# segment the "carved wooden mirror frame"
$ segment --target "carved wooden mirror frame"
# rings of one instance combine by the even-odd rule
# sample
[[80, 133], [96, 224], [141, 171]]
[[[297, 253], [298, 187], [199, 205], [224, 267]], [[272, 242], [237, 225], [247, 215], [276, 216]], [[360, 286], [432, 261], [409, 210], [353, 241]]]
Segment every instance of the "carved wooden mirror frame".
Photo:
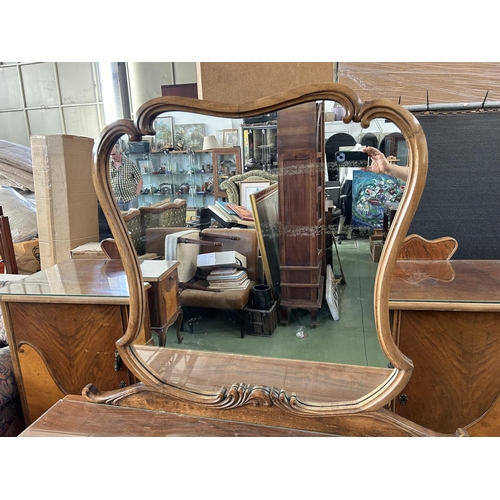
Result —
[[[406, 235], [422, 194], [427, 172], [427, 144], [422, 128], [414, 116], [404, 108], [387, 100], [362, 101], [350, 88], [339, 84], [326, 83], [310, 85], [241, 105], [235, 105], [178, 97], [160, 97], [148, 101], [138, 110], [136, 120], [119, 120], [104, 129], [96, 142], [94, 153], [93, 177], [97, 195], [119, 249], [128, 281], [130, 298], [130, 316], [126, 333], [116, 343], [121, 358], [141, 383], [122, 390], [102, 393], [91, 385], [83, 392], [90, 401], [128, 406], [145, 406], [153, 408], [165, 408], [161, 401], [165, 399], [184, 405], [195, 405], [202, 414], [220, 414], [221, 410], [235, 409], [242, 420], [265, 422], [266, 418], [252, 416], [255, 407], [274, 407], [274, 411], [292, 412], [295, 419], [302, 420], [307, 417], [330, 418], [335, 422], [332, 431], [344, 434], [358, 435], [357, 426], [365, 427], [367, 421], [390, 428], [406, 429], [402, 434], [427, 434], [421, 429], [408, 431], [408, 422], [383, 408], [402, 390], [410, 378], [413, 368], [412, 361], [399, 351], [391, 335], [389, 308], [389, 291], [399, 249]], [[358, 121], [365, 129], [374, 118], [384, 118], [393, 122], [400, 130], [408, 144], [408, 163], [410, 173], [398, 211], [391, 225], [377, 269], [374, 290], [374, 307], [376, 328], [381, 347], [394, 368], [386, 382], [359, 400], [327, 404], [312, 404], [300, 400], [294, 393], [290, 394], [278, 387], [252, 386], [251, 381], [235, 380], [231, 387], [223, 387], [215, 394], [196, 392], [159, 381], [141, 362], [135, 354], [132, 345], [140, 331], [145, 311], [145, 302], [140, 266], [132, 243], [111, 191], [108, 168], [108, 159], [114, 144], [126, 133], [131, 141], [140, 141], [144, 135], [155, 135], [154, 120], [161, 114], [176, 111], [193, 112], [230, 118], [242, 118], [269, 113], [290, 106], [318, 100], [334, 101], [340, 103], [346, 111], [344, 122]], [[138, 393], [148, 393], [148, 397], [138, 397]], [[353, 416], [363, 417], [354, 424]], [[391, 434], [392, 430], [375, 433]]]

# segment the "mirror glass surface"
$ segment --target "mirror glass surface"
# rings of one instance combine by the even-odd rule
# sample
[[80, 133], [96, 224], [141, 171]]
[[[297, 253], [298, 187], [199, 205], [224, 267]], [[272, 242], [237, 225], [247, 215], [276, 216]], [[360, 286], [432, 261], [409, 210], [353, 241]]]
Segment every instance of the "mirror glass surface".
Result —
[[[300, 309], [292, 310], [287, 326], [278, 324], [270, 336], [240, 335], [240, 311], [220, 310], [199, 308], [184, 324], [183, 343], [178, 345], [174, 325], [168, 329], [166, 347], [157, 347], [157, 338], [153, 336], [154, 345], [136, 347], [135, 354], [156, 378], [172, 384], [199, 390], [210, 390], [212, 383], [199, 379], [195, 381], [186, 374], [195, 366], [205, 365], [204, 376], [219, 370], [216, 360], [198, 353], [230, 353], [259, 359], [265, 365], [277, 359], [307, 360], [309, 371], [322, 370], [329, 364], [343, 364], [374, 368], [371, 389], [376, 389], [390, 373], [388, 360], [380, 346], [374, 321], [373, 290], [377, 263], [370, 253], [370, 241], [380, 237], [384, 201], [399, 201], [405, 183], [383, 176], [371, 174], [351, 165], [347, 167], [336, 161], [335, 152], [357, 150], [366, 145], [377, 147], [399, 164], [405, 165], [407, 160], [406, 144], [397, 127], [387, 119], [375, 118], [366, 129], [358, 123], [341, 121], [344, 109], [331, 100], [324, 104], [324, 163], [321, 167], [326, 187], [334, 186], [333, 209], [342, 208], [343, 216], [330, 221], [325, 230], [330, 237], [327, 241], [338, 295], [338, 319], [334, 317], [325, 299], [318, 315], [319, 325], [315, 329], [310, 326], [310, 312]], [[155, 121], [156, 135], [144, 136], [141, 141], [130, 142], [125, 134], [119, 141], [126, 156], [140, 168], [143, 181], [142, 189], [137, 201], [139, 207], [151, 207], [158, 203], [182, 199], [186, 201], [186, 222], [195, 219], [202, 209], [228, 199], [216, 195], [213, 176], [225, 179], [251, 171], [264, 171], [275, 175], [278, 169], [277, 144], [280, 138], [277, 129], [278, 113], [246, 119], [223, 118], [195, 113], [172, 111], [161, 115]], [[210, 136], [216, 140], [215, 149], [204, 149], [204, 138]], [[350, 182], [352, 191], [346, 194], [343, 190]], [[259, 275], [260, 281], [265, 281], [265, 275], [261, 268]], [[219, 149], [237, 148], [229, 154]], [[350, 203], [352, 208], [351, 214], [344, 214]], [[235, 155], [239, 156], [240, 166], [238, 171]], [[216, 221], [212, 220], [214, 227], [223, 227]], [[213, 386], [219, 383], [215, 376]], [[333, 232], [338, 236], [334, 243]], [[331, 196], [327, 188], [327, 199]]]

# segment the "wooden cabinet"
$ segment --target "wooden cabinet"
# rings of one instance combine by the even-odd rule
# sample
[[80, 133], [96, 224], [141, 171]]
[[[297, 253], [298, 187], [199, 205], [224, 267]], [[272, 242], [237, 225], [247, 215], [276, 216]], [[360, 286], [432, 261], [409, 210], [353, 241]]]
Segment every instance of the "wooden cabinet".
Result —
[[220, 198], [227, 199], [227, 194], [220, 186], [223, 181], [229, 178], [242, 173], [241, 162], [241, 152], [239, 147], [235, 147], [231, 148], [220, 148], [212, 149], [213, 180], [214, 188], [214, 195], [215, 199]]
[[414, 370], [409, 382], [393, 403], [393, 409], [397, 414], [423, 426], [442, 433], [452, 433], [482, 416], [494, 402], [500, 391], [500, 273], [500, 261], [398, 261], [390, 292], [390, 306], [392, 317], [392, 331], [400, 350], [414, 362]]
[[[66, 394], [79, 394], [87, 384], [92, 383], [101, 390], [117, 389], [136, 382], [134, 378], [117, 356], [115, 343], [125, 332], [128, 319], [128, 288], [121, 260], [95, 259], [77, 259], [65, 261], [3, 287], [0, 291], [1, 306], [8, 335], [17, 383], [21, 399], [26, 424], [30, 424]], [[136, 342], [144, 344], [150, 340], [149, 312], [147, 311], [144, 328]]]
[[158, 342], [160, 346], [165, 346], [167, 330], [170, 325], [176, 323], [176, 331], [178, 342], [181, 343], [182, 339], [180, 332], [183, 315], [179, 300], [178, 273], [179, 261], [157, 260], [145, 260], [141, 262], [141, 268], [143, 279], [151, 284], [149, 291], [149, 305], [152, 331], [158, 336]]
[[289, 310], [297, 308], [305, 309], [311, 311], [311, 326], [317, 326], [317, 314], [322, 304], [325, 268], [324, 150], [323, 103], [311, 102], [278, 111], [278, 174], [280, 233], [280, 265], [281, 311], [282, 323], [287, 323]]

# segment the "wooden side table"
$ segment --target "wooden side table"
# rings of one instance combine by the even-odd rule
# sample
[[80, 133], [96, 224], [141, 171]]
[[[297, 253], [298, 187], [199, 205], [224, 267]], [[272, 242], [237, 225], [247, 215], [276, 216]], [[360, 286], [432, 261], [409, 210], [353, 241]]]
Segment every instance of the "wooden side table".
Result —
[[180, 334], [183, 316], [182, 309], [179, 302], [178, 271], [179, 264], [177, 261], [161, 260], [145, 260], [141, 262], [141, 269], [143, 276], [143, 280], [149, 282], [152, 286], [149, 293], [149, 298], [151, 325], [152, 331], [157, 335], [160, 346], [166, 346], [167, 328], [176, 322], [176, 333], [179, 345], [183, 339]]

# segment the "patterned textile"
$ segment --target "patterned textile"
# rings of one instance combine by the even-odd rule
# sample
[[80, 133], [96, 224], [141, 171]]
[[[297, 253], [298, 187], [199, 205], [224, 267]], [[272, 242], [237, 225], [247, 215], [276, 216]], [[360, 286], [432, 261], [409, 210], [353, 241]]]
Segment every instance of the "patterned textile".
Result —
[[137, 198], [136, 193], [137, 185], [142, 176], [140, 171], [136, 164], [123, 155], [122, 158], [122, 164], [117, 170], [113, 165], [111, 160], [109, 163], [109, 168], [112, 187], [113, 191], [118, 202], [127, 202]]
[[[1, 309], [0, 310], [0, 348], [4, 347], [9, 344], [8, 343], [7, 334], [4, 323], [3, 316]], [[0, 287], [4, 286], [9, 284], [9, 281], [0, 281]]]
[[[185, 227], [186, 223], [186, 219], [187, 205], [185, 200], [177, 199], [173, 202], [169, 202], [151, 205], [150, 207], [141, 207], [142, 218], [145, 230], [153, 227]], [[152, 211], [151, 208], [156, 208], [157, 210]]]
[[165, 210], [155, 213], [143, 211], [143, 220], [145, 228], [162, 227], [184, 227], [186, 224], [187, 203], [179, 203], [177, 199], [174, 203], [165, 203]]
[[[137, 253], [137, 255], [143, 255], [145, 251], [145, 247], [144, 240], [142, 236], [141, 218], [141, 214], [139, 210], [135, 209], [131, 209], [131, 211], [122, 214], [124, 216], [128, 230]], [[126, 216], [130, 214], [130, 218]]]
[[10, 350], [10, 346], [0, 349], [0, 406], [1, 406], [18, 395], [17, 387], [14, 376]]

